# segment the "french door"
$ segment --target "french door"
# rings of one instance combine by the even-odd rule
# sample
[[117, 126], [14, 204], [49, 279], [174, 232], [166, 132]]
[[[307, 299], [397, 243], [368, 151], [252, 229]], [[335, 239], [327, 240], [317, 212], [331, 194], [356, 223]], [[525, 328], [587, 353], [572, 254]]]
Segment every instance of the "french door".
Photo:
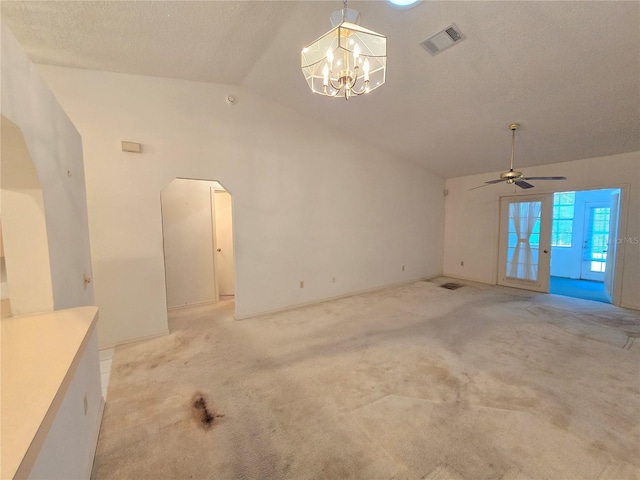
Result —
[[513, 287], [542, 292], [548, 292], [549, 286], [550, 264], [550, 240], [553, 197], [550, 193], [545, 195], [526, 195], [501, 198], [500, 209], [499, 253], [498, 272], [498, 284]]
[[585, 214], [581, 274], [580, 278], [600, 282], [604, 281], [608, 255], [609, 243], [610, 211], [610, 203], [594, 203], [590, 202], [585, 204]]

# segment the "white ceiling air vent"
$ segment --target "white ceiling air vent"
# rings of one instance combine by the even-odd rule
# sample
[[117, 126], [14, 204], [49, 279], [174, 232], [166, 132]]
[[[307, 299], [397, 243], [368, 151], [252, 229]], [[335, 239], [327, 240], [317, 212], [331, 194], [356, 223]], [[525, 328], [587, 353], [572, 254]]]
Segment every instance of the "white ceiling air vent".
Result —
[[422, 42], [421, 45], [432, 55], [436, 55], [446, 49], [449, 48], [455, 44], [460, 42], [466, 38], [456, 26], [453, 24]]

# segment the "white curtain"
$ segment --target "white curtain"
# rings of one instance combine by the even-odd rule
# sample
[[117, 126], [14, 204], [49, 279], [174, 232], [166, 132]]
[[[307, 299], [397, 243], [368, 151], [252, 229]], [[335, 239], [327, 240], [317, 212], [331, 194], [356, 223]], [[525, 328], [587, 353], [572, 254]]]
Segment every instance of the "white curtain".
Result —
[[537, 258], [534, 258], [530, 240], [536, 224], [540, 217], [542, 204], [541, 202], [516, 202], [509, 204], [509, 216], [512, 221], [517, 239], [517, 244], [513, 250], [508, 249], [508, 260], [507, 277], [535, 281], [537, 280], [538, 266]]

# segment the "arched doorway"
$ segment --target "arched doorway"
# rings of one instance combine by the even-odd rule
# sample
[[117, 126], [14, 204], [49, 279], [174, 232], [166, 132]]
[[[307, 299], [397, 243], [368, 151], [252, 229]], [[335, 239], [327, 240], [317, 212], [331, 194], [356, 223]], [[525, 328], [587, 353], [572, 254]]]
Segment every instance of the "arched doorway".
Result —
[[1, 188], [2, 260], [0, 264], [2, 279], [2, 316], [14, 316], [54, 310], [54, 306], [49, 249], [42, 188], [25, 140], [20, 128], [2, 115], [1, 120]]
[[217, 181], [177, 178], [161, 190], [161, 199], [167, 304], [168, 309], [211, 303], [226, 299], [233, 299], [235, 295], [232, 200], [229, 192]]

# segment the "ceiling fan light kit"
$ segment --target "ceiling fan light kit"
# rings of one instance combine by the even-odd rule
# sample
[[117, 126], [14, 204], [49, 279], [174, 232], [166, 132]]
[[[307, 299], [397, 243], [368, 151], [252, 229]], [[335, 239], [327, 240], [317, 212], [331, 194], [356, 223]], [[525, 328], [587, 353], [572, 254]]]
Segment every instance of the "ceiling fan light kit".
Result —
[[529, 189], [535, 186], [527, 182], [527, 180], [566, 180], [567, 178], [563, 176], [531, 177], [525, 177], [521, 171], [514, 170], [515, 132], [520, 128], [520, 124], [514, 123], [509, 125], [512, 135], [510, 166], [509, 171], [501, 173], [499, 179], [488, 181], [483, 185], [469, 189], [472, 190], [493, 184], [503, 183], [510, 184], [514, 184], [523, 189]]
[[329, 97], [343, 97], [347, 100], [352, 96], [358, 96], [369, 92], [384, 84], [386, 75], [386, 37], [358, 25], [359, 15], [357, 11], [347, 8], [347, 0], [344, 0], [344, 8], [331, 16], [333, 28], [301, 51], [301, 65], [302, 71], [312, 92]]

